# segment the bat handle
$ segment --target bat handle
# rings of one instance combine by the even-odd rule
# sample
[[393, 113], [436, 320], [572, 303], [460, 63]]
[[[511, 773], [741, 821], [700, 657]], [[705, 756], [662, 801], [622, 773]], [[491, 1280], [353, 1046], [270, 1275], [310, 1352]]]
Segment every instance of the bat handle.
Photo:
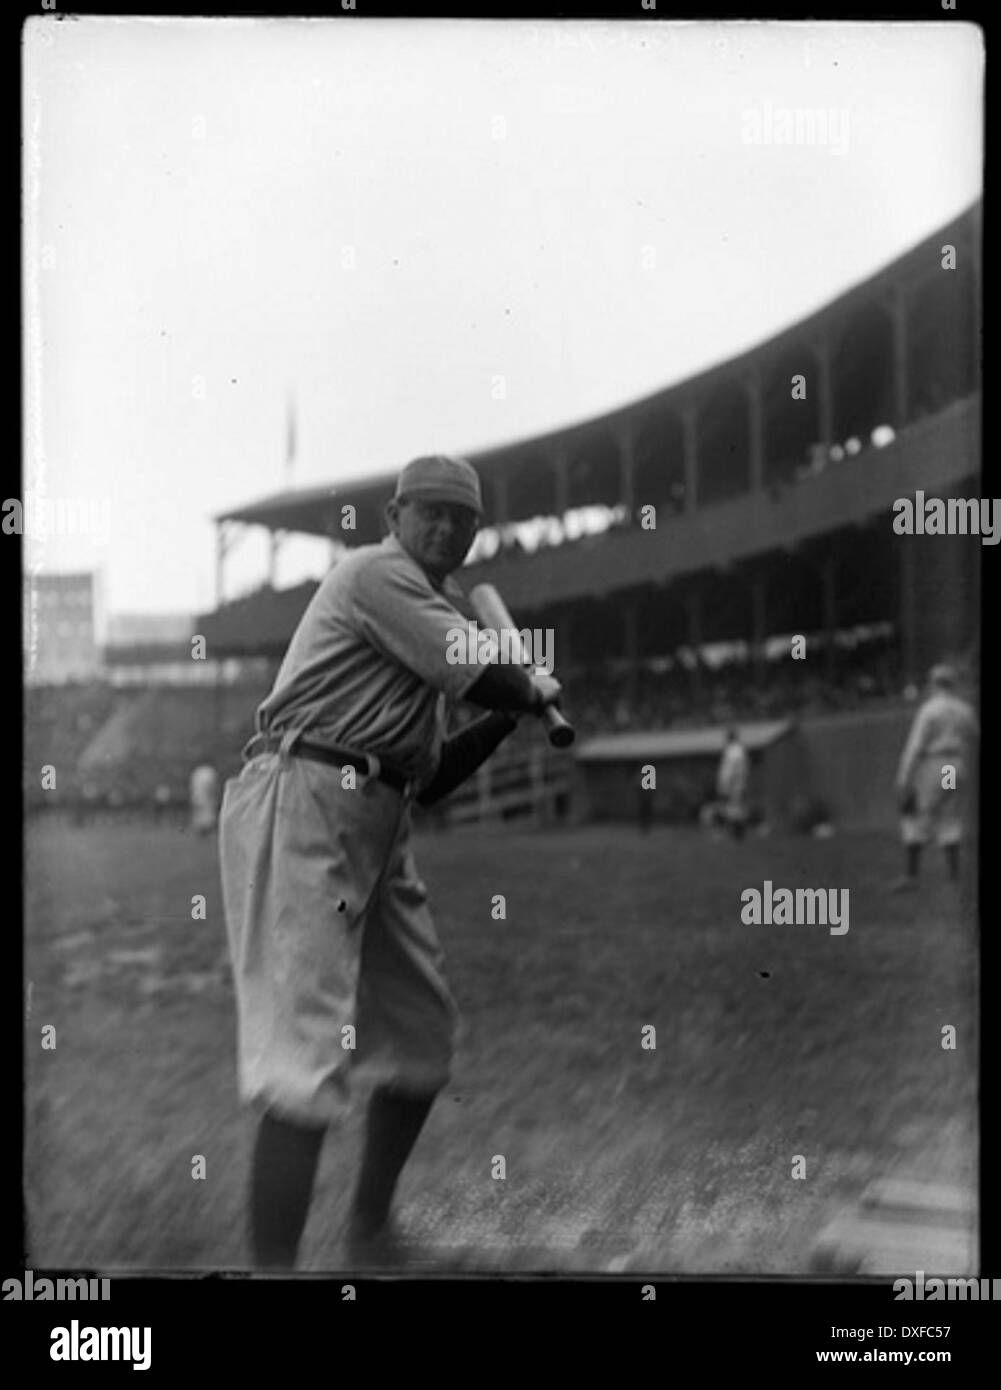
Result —
[[[554, 705], [549, 705], [543, 711], [541, 717], [547, 731], [548, 739], [551, 745], [558, 748], [564, 748], [573, 744], [576, 736], [575, 729]], [[531, 668], [533, 675], [537, 668]]]
[[570, 746], [575, 740], [575, 729], [554, 706], [548, 706], [543, 713], [543, 721], [547, 729], [550, 744], [555, 747], [562, 748]]

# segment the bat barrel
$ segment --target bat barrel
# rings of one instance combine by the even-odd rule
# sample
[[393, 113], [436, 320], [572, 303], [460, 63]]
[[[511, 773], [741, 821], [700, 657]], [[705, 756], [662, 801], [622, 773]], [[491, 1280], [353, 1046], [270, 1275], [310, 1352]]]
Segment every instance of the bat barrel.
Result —
[[543, 719], [548, 731], [549, 742], [555, 747], [560, 748], [570, 747], [575, 740], [575, 729], [555, 707], [550, 706], [544, 712]]
[[[485, 584], [476, 586], [470, 593], [470, 600], [479, 620], [486, 626], [499, 632], [505, 628], [512, 632], [518, 630], [500, 594], [494, 586]], [[551, 746], [563, 748], [570, 746], [575, 740], [575, 729], [554, 706], [548, 706], [542, 716]], [[531, 654], [523, 650], [524, 665], [532, 667]]]

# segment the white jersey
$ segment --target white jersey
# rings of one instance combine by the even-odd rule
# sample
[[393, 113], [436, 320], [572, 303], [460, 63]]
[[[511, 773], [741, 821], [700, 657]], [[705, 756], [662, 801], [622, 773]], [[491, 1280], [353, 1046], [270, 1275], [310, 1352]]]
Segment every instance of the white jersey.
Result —
[[717, 790], [720, 797], [725, 799], [741, 797], [746, 789], [749, 769], [749, 762], [747, 752], [739, 742], [731, 742], [726, 745], [721, 758], [717, 778]]
[[927, 758], [962, 758], [971, 752], [973, 744], [979, 736], [979, 725], [973, 709], [966, 701], [946, 691], [936, 691], [922, 705], [915, 716], [898, 770], [898, 785], [905, 786], [910, 783], [920, 762]]
[[484, 670], [474, 662], [455, 663], [448, 657], [454, 631], [469, 624], [455, 604], [462, 601], [462, 591], [451, 577], [437, 586], [395, 537], [391, 535], [378, 544], [360, 547], [339, 561], [322, 581], [296, 629], [272, 690], [257, 712], [257, 731], [281, 734], [297, 727], [312, 740], [375, 755], [416, 782], [429, 780], [438, 765], [444, 733], [445, 698], [460, 701]]
[[194, 769], [190, 778], [190, 796], [193, 804], [201, 805], [212, 804], [217, 800], [219, 783], [217, 773], [211, 765], [203, 764]]

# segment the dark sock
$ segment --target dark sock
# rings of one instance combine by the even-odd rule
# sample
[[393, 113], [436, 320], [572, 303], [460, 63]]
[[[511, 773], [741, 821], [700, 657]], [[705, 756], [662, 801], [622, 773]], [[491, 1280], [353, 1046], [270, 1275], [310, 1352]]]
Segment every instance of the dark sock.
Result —
[[415, 1144], [437, 1094], [409, 1095], [384, 1086], [373, 1093], [368, 1109], [366, 1131], [361, 1171], [352, 1206], [352, 1224], [359, 1233], [367, 1234], [378, 1230], [386, 1221], [398, 1178]]
[[959, 845], [954, 844], [944, 846], [949, 878], [954, 881], [958, 880], [960, 863], [959, 858]]
[[254, 1150], [251, 1195], [251, 1232], [254, 1262], [261, 1267], [293, 1267], [307, 1216], [325, 1128], [298, 1124], [282, 1119], [269, 1112], [261, 1118]]
[[922, 845], [918, 845], [912, 844], [907, 846], [907, 875], [912, 878], [917, 878], [919, 874]]

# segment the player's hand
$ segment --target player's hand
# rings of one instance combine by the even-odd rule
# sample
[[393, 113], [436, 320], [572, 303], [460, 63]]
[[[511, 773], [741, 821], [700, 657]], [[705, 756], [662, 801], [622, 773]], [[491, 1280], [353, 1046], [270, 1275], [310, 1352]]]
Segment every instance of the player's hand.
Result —
[[561, 683], [543, 671], [532, 672], [531, 680], [536, 692], [537, 705], [535, 713], [540, 714], [549, 706], [558, 704], [562, 691]]

